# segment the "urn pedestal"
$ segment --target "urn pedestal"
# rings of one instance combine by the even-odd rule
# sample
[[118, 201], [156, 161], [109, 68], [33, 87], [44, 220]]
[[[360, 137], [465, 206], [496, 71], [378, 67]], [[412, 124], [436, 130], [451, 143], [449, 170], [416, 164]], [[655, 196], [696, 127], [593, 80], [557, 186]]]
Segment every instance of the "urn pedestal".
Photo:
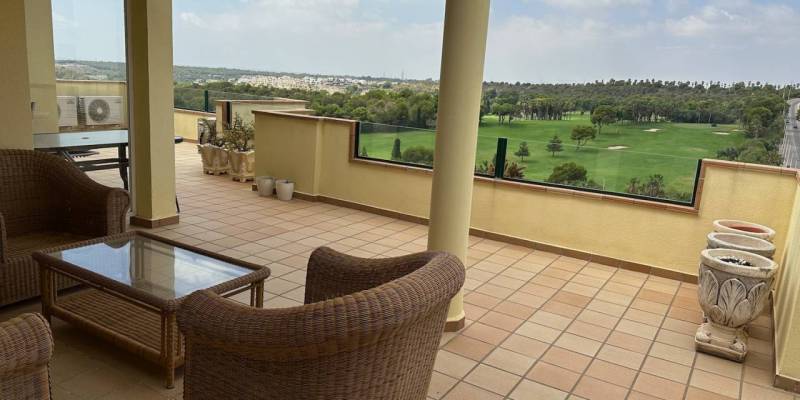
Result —
[[770, 259], [748, 252], [732, 249], [707, 249], [702, 251], [699, 275], [698, 296], [700, 305], [707, 319], [698, 329], [695, 335], [695, 346], [697, 350], [740, 362], [744, 361], [747, 354], [747, 334], [743, 328], [761, 313], [767, 302], [777, 265]]

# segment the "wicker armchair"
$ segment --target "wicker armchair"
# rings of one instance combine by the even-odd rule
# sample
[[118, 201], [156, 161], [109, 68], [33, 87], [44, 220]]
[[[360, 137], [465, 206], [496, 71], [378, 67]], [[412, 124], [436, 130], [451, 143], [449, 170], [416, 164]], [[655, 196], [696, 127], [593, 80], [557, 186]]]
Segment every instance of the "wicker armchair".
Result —
[[51, 399], [49, 381], [49, 363], [53, 353], [53, 340], [49, 326], [43, 317], [38, 314], [24, 314], [0, 324], [0, 379], [0, 399], [29, 400], [46, 400]]
[[[130, 203], [129, 193], [121, 189], [109, 188], [95, 182], [76, 167], [63, 158], [31, 150], [0, 150], [0, 306], [39, 296], [38, 268], [31, 255], [33, 251], [124, 231], [126, 214]], [[58, 286], [63, 287], [70, 283], [63, 279]]]
[[450, 300], [464, 284], [464, 266], [453, 256], [443, 253], [429, 252], [388, 259], [362, 259], [341, 254], [327, 248], [319, 248], [310, 257], [307, 273], [305, 305], [282, 309], [253, 309], [219, 297], [207, 291], [196, 292], [186, 300], [178, 314], [179, 327], [186, 337], [186, 358], [184, 382], [184, 395], [187, 400], [228, 398], [245, 399], [425, 399]]

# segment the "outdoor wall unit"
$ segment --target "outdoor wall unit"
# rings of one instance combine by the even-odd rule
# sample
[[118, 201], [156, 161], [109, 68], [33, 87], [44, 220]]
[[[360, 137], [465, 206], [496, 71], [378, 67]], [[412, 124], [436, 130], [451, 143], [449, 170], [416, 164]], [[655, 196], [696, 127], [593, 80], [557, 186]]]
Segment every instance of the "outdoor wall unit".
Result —
[[57, 96], [58, 118], [58, 127], [74, 127], [78, 125], [78, 98], [74, 96]]
[[81, 122], [87, 126], [110, 125], [118, 125], [122, 124], [122, 96], [80, 96], [79, 107]]

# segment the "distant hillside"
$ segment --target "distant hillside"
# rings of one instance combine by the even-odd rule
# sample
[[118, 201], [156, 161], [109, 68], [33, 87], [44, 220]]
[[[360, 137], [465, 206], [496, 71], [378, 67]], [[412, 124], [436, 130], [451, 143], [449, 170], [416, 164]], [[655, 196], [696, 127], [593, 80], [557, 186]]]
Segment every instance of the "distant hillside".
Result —
[[[77, 60], [56, 60], [56, 79], [106, 80], [126, 80], [125, 64], [120, 62], [91, 61]], [[183, 83], [235, 80], [247, 75], [286, 76], [300, 77], [320, 75], [301, 73], [274, 72], [214, 67], [175, 66], [173, 72], [175, 82]], [[401, 82], [397, 79], [352, 76], [341, 76], [343, 77], [385, 81]], [[407, 80], [404, 82], [413, 82]]]

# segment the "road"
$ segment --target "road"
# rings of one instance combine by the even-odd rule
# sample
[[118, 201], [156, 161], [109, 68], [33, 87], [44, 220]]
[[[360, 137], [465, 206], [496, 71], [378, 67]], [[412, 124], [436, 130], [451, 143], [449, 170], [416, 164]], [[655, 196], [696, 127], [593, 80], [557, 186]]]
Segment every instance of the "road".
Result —
[[789, 120], [789, 124], [785, 126], [785, 135], [781, 145], [780, 150], [784, 160], [783, 164], [788, 167], [795, 168], [800, 168], [800, 129], [796, 129], [800, 126], [800, 122], [797, 121], [798, 107], [800, 107], [800, 98], [788, 100], [789, 108], [789, 112], [788, 116]]

